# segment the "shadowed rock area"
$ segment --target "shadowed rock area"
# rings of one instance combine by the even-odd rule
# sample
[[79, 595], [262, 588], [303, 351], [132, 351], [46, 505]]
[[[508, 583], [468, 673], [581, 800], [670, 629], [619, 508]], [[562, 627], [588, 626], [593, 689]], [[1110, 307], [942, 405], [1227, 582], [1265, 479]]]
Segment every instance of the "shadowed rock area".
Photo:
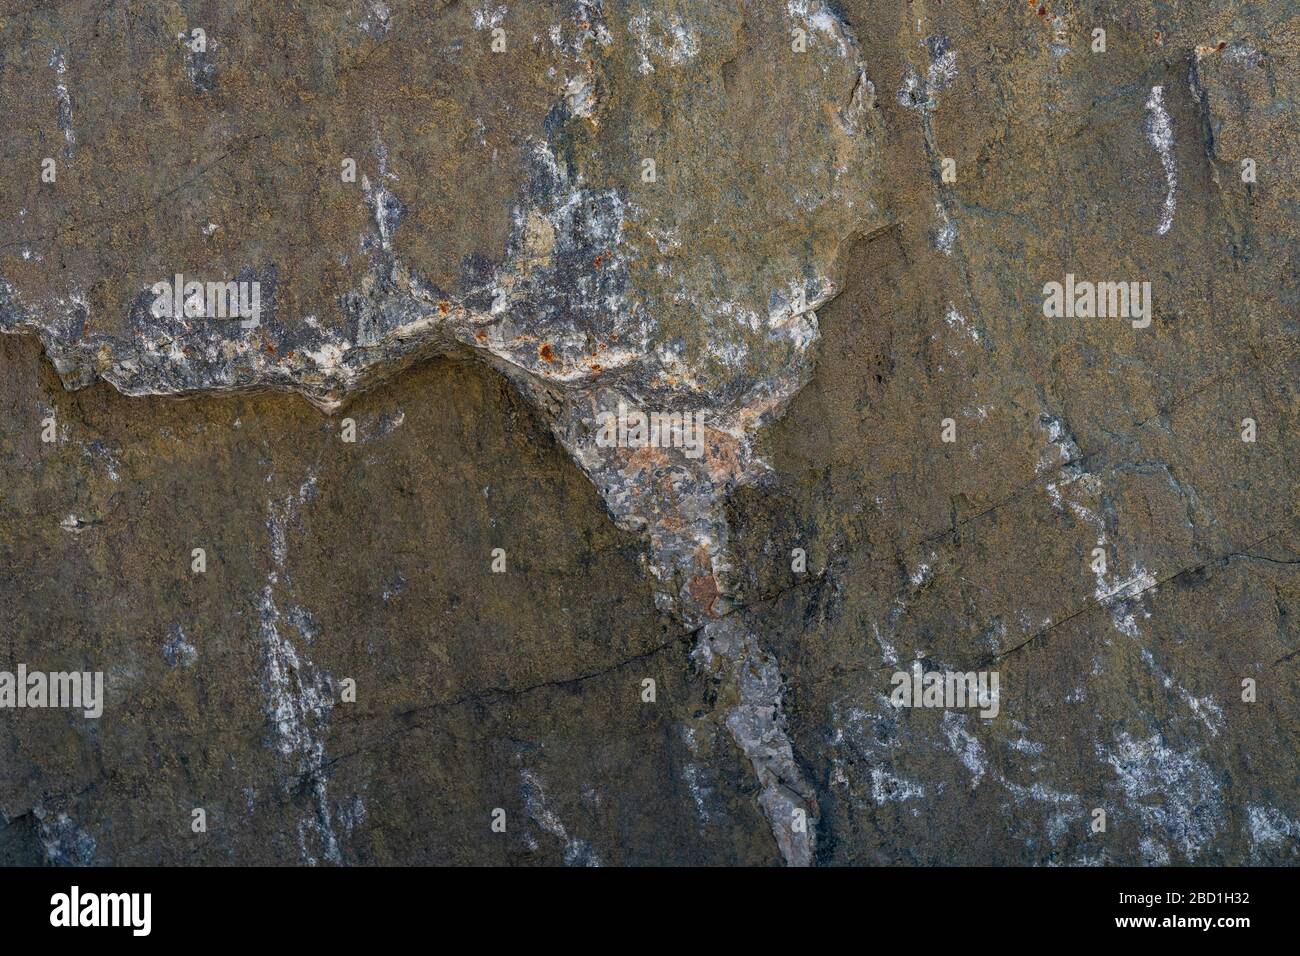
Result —
[[[64, 4], [0, 16], [0, 103], [7, 121], [0, 203], [0, 516], [0, 671], [103, 672], [103, 711], [0, 706], [0, 862], [33, 864], [1293, 864], [1300, 855], [1300, 517], [1296, 510], [1300, 361], [1296, 276], [1300, 8], [1289, 2], [1066, 3], [651, 0], [239, 3]], [[917, 672], [996, 674], [994, 706], [899, 706], [896, 677]], [[701, 422], [693, 441], [607, 439], [602, 422], [621, 407]], [[257, 285], [255, 314], [213, 314], [211, 295], [157, 292], [174, 278]], [[1051, 311], [1049, 284], [1125, 284], [1096, 298]]]

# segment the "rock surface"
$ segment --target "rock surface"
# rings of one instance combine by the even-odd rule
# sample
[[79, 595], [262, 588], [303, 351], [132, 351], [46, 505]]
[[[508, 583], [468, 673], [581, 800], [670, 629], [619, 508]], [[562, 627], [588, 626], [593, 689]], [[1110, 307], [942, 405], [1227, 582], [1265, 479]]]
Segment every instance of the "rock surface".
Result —
[[[313, 4], [239, 0], [139, 6], [75, 2], [7, 15], [0, 25], [0, 88], [9, 175], [0, 187], [0, 389], [0, 625], [7, 669], [104, 672], [104, 713], [0, 708], [0, 860], [10, 863], [1120, 864], [1296, 862], [1300, 844], [1297, 232], [1299, 10], [1293, 4], [642, 0]], [[958, 707], [895, 707], [895, 673], [997, 672], [996, 716]], [[1070, 281], [1150, 283], [1148, 317], [1045, 317], [1045, 285]], [[155, 285], [178, 276], [203, 283], [257, 283], [253, 318], [174, 309]], [[678, 415], [677, 443], [607, 442], [604, 422], [620, 408]]]

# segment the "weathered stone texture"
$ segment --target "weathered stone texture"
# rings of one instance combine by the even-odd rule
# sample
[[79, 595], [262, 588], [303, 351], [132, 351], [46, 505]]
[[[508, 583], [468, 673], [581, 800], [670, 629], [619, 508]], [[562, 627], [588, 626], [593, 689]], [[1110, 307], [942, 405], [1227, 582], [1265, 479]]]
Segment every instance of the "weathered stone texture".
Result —
[[[0, 863], [982, 864], [1294, 863], [1300, 850], [1297, 232], [1299, 7], [1291, 2], [609, 1], [65, 4], [2, 14], [0, 62], [6, 177], [1, 182], [0, 453], [0, 669], [103, 670], [105, 714], [0, 709]], [[891, 675], [917, 661], [927, 670], [997, 670], [999, 712], [893, 707]], [[175, 276], [261, 283], [257, 324], [154, 314], [152, 285]], [[597, 416], [622, 404], [705, 416], [702, 449], [603, 447]], [[1044, 284], [1078, 280], [1151, 283], [1151, 319], [1043, 317]]]

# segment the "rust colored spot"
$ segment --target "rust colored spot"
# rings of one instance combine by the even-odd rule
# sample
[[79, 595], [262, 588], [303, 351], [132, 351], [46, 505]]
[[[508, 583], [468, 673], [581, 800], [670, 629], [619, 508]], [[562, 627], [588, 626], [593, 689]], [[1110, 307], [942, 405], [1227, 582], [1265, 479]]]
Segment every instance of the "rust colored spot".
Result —
[[444, 301], [440, 301], [438, 306], [440, 313], [444, 315], [448, 314], [450, 308], [448, 302]]
[[275, 354], [276, 352], [275, 346], [272, 343], [268, 342], [265, 347], [266, 351], [271, 354]]
[[486, 333], [480, 330], [475, 333], [475, 337], [479, 342], [486, 341], [488, 337]]
[[1226, 42], [1220, 42], [1217, 47], [1218, 50], [1221, 51], [1225, 50], [1227, 45]]
[[594, 374], [599, 374], [603, 371], [603, 367], [599, 364], [593, 362], [589, 367]]
[[602, 265], [604, 260], [604, 254], [600, 253], [595, 257], [594, 262], [594, 266], [599, 269]]
[[296, 350], [290, 350], [285, 357], [288, 359], [293, 359], [296, 353]]
[[539, 354], [542, 359], [548, 362], [554, 362], [556, 359], [552, 346], [548, 343], [542, 345], [539, 350]]
[[711, 574], [693, 577], [688, 587], [691, 598], [703, 607], [710, 616], [714, 616], [713, 607], [720, 594], [716, 581], [713, 576]]
[[1038, 16], [1042, 17], [1046, 15], [1047, 11], [1045, 5], [1039, 5], [1037, 12]]

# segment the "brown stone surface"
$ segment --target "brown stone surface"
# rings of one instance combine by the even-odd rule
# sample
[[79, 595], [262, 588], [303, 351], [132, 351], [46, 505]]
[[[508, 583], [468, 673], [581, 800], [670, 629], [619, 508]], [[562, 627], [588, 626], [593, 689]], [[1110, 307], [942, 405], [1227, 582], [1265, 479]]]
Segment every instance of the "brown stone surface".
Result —
[[[1083, 4], [914, 0], [239, 3], [63, 4], [0, 12], [0, 105], [6, 118], [0, 224], [0, 463], [0, 669], [103, 671], [105, 713], [0, 708], [0, 860], [6, 863], [1015, 864], [1296, 863], [1300, 849], [1297, 220], [1299, 7], [1223, 0]], [[262, 284], [258, 325], [151, 314], [152, 284], [175, 275]], [[999, 712], [893, 706], [891, 677], [917, 660], [925, 671], [997, 671]], [[1066, 280], [1151, 283], [1151, 320], [1044, 317], [1044, 285]], [[604, 447], [597, 416], [620, 405], [705, 416], [700, 449]]]

